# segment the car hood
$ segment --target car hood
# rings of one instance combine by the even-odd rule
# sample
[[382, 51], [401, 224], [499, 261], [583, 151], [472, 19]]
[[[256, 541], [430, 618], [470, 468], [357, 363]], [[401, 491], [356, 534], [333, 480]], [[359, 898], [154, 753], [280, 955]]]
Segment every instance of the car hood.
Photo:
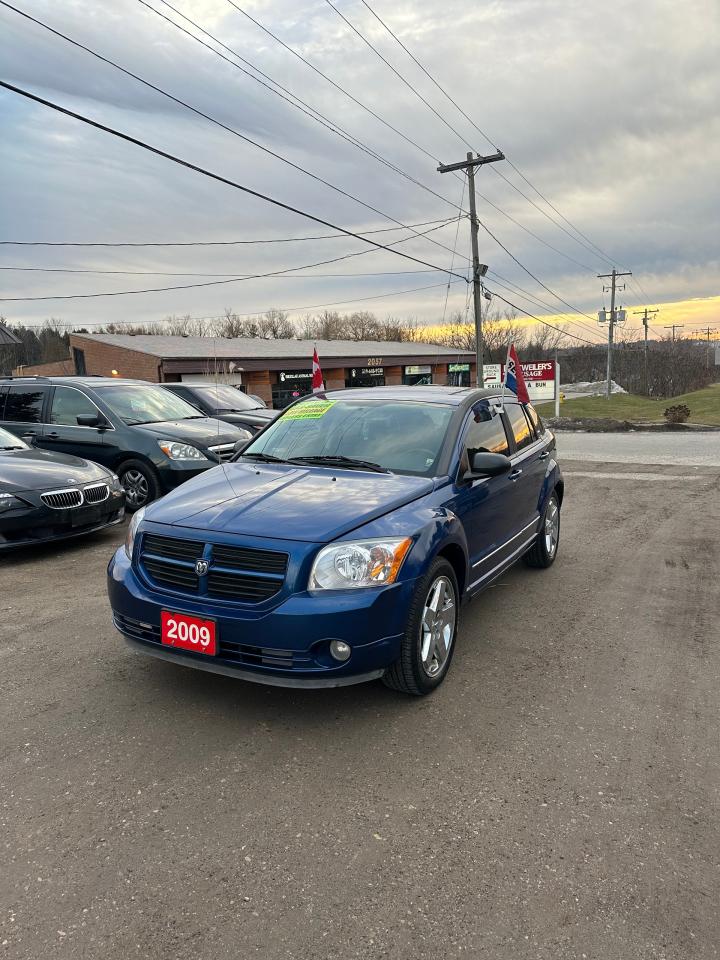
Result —
[[75, 456], [32, 448], [27, 450], [0, 452], [0, 492], [10, 492], [28, 490], [60, 489], [108, 478], [110, 472], [99, 465]]
[[313, 542], [328, 542], [380, 516], [429, 493], [433, 488], [433, 481], [427, 478], [344, 470], [235, 462], [221, 465], [186, 483], [147, 509], [146, 519], [158, 523], [173, 524], [240, 535]]
[[256, 427], [262, 428], [277, 417], [280, 411], [263, 408], [259, 408], [235, 413], [219, 414], [219, 418], [225, 422], [231, 424], [236, 425], [241, 428], [246, 424], [251, 424]]
[[206, 447], [227, 443], [235, 443], [239, 440], [247, 438], [247, 432], [243, 433], [235, 426], [213, 418], [198, 417], [191, 419], [152, 423], [138, 425], [134, 428], [151, 434], [157, 438], [178, 440]]

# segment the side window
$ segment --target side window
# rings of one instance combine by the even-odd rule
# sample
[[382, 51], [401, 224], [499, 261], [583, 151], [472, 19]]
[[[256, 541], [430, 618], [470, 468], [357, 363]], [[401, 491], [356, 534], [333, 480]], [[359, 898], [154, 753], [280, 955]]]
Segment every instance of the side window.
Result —
[[69, 387], [57, 386], [55, 390], [52, 402], [50, 416], [50, 422], [54, 424], [78, 426], [77, 417], [83, 415], [98, 416], [98, 408], [80, 391]]
[[534, 442], [534, 436], [531, 430], [530, 424], [520, 404], [514, 403], [510, 403], [506, 405], [506, 410], [514, 437], [517, 450], [520, 450]]
[[14, 386], [9, 389], [7, 397], [4, 418], [6, 422], [41, 423], [44, 390], [34, 386]]
[[540, 437], [544, 435], [546, 429], [544, 424], [538, 413], [532, 404], [526, 404], [525, 409], [535, 430], [536, 435]]
[[473, 412], [473, 417], [467, 430], [465, 442], [468, 458], [478, 452], [487, 452], [498, 453], [507, 455], [509, 451], [508, 440], [502, 419], [500, 415], [487, 408], [480, 407]]

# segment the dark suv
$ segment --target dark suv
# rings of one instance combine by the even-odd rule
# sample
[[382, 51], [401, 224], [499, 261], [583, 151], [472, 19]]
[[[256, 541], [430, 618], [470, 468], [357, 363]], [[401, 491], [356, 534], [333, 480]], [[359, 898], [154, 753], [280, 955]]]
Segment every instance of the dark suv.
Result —
[[256, 433], [278, 416], [279, 412], [260, 405], [254, 397], [245, 394], [232, 385], [220, 383], [190, 383], [183, 382], [162, 384], [164, 388], [179, 396], [198, 408], [200, 412]]
[[143, 381], [95, 377], [30, 377], [0, 380], [0, 426], [40, 448], [75, 455], [102, 464], [118, 474], [125, 489], [127, 509], [136, 510], [199, 473], [228, 459], [252, 436], [249, 431], [201, 415], [196, 408], [157, 385]]

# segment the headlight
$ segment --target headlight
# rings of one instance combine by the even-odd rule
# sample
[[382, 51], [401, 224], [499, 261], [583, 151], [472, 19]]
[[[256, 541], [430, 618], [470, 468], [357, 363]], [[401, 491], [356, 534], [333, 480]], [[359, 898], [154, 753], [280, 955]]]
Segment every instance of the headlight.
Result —
[[157, 440], [162, 451], [172, 460], [208, 460], [205, 454], [197, 448], [191, 445], [171, 440]]
[[112, 496], [119, 496], [125, 491], [118, 476], [113, 473], [110, 478], [108, 482]]
[[403, 561], [412, 543], [411, 538], [398, 538], [396, 539], [352, 541], [335, 544], [321, 549], [313, 565], [308, 590], [332, 590], [378, 586], [382, 586], [395, 581]]
[[26, 504], [21, 500], [10, 494], [4, 493], [0, 493], [0, 514], [1, 514], [13, 509], [26, 506]]
[[129, 559], [132, 559], [133, 548], [138, 528], [143, 519], [146, 508], [144, 507], [136, 512], [133, 516], [128, 527], [125, 544], [125, 550]]

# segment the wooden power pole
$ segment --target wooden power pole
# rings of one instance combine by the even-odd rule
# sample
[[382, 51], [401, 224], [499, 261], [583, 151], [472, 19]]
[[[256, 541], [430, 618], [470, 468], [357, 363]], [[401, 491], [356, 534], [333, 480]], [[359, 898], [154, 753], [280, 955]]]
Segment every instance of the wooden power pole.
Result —
[[[614, 267], [610, 275], [597, 275], [600, 279], [611, 278], [611, 284], [609, 288], [603, 286], [603, 290], [611, 290], [611, 307], [608, 328], [607, 374], [607, 398], [611, 397], [612, 354], [614, 335], [614, 327], [617, 321], [615, 306], [616, 292], [617, 286], [616, 282], [618, 277], [627, 276], [632, 276], [632, 271], [622, 272], [618, 272]], [[619, 288], [624, 290], [624, 285]]]
[[633, 311], [637, 315], [639, 314], [643, 316], [644, 338], [644, 393], [648, 396], [648, 325], [649, 327], [648, 319], [649, 315], [659, 313], [658, 309], [649, 310], [645, 307], [643, 311]]

